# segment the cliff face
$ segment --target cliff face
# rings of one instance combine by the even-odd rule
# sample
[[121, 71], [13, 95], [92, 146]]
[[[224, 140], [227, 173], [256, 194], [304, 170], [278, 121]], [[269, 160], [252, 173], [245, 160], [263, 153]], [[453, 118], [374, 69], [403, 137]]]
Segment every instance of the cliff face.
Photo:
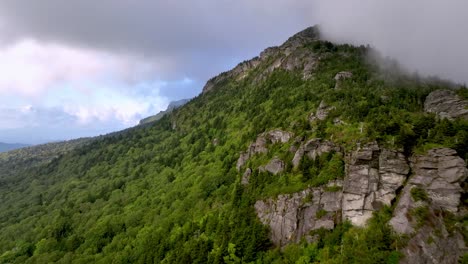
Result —
[[[457, 156], [456, 151], [448, 148], [438, 148], [430, 150], [427, 154], [408, 157], [399, 151], [382, 148], [376, 143], [371, 143], [345, 154], [346, 173], [343, 181], [339, 180], [329, 182], [326, 186], [311, 188], [296, 193], [280, 195], [275, 198], [260, 200], [255, 203], [255, 209], [260, 220], [271, 228], [271, 239], [275, 245], [282, 246], [305, 239], [309, 241], [313, 240], [310, 232], [321, 228], [332, 229], [343, 221], [349, 220], [353, 225], [365, 226], [372, 214], [384, 205], [395, 206], [394, 215], [389, 223], [396, 233], [410, 235], [409, 244], [402, 250], [406, 257], [402, 263], [454, 263], [466, 250], [461, 234], [457, 232], [450, 233], [444, 223], [442, 215], [464, 216], [466, 212], [461, 211], [462, 186], [468, 174], [464, 160]], [[329, 141], [312, 140], [302, 145], [298, 151], [304, 155], [304, 148], [315, 142], [313, 149], [331, 149]], [[430, 222], [417, 222], [421, 209], [429, 215]], [[326, 152], [317, 153], [306, 157], [313, 159]], [[437, 239], [437, 243], [427, 242]]]

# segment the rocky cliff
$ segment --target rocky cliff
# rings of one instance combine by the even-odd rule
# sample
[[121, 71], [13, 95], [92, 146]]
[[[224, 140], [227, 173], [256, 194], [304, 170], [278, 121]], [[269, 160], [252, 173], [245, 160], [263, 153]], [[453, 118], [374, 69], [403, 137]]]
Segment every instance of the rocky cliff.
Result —
[[[457, 95], [455, 91], [449, 90], [436, 90], [428, 95], [425, 102], [424, 107], [425, 111], [428, 112], [437, 114], [441, 118], [446, 118], [452, 120], [456, 118], [460, 118], [468, 120], [468, 100], [466, 100]], [[465, 87], [460, 89], [466, 89]]]
[[[343, 221], [348, 221], [357, 226], [365, 226], [367, 221], [372, 217], [373, 213], [384, 206], [395, 206], [393, 217], [389, 223], [396, 233], [411, 236], [407, 245], [402, 251], [405, 255], [404, 263], [452, 263], [467, 251], [459, 231], [448, 231], [443, 219], [444, 214], [462, 218], [466, 213], [460, 200], [464, 192], [462, 188], [467, 176], [467, 169], [464, 160], [457, 156], [456, 151], [448, 148], [436, 148], [423, 155], [405, 156], [402, 151], [381, 147], [374, 141], [347, 153], [330, 142], [317, 139], [312, 139], [301, 144], [292, 163], [298, 166], [298, 160], [303, 156], [314, 159], [329, 151], [345, 152], [345, 180], [335, 180], [322, 187], [309, 188], [297, 193], [279, 195], [275, 198], [260, 200], [255, 203], [255, 209], [260, 220], [271, 228], [271, 239], [275, 245], [282, 246], [305, 239], [309, 241], [313, 240], [312, 231], [322, 228], [331, 229]], [[427, 214], [429, 222], [421, 222], [418, 218], [421, 210]], [[429, 242], [437, 239], [437, 243]]]

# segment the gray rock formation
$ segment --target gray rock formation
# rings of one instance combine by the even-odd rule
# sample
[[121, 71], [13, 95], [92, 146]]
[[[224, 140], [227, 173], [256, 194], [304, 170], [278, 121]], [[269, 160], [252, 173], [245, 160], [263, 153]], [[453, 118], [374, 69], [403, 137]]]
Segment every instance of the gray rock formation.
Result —
[[279, 143], [287, 143], [294, 135], [293, 133], [285, 131], [279, 130], [273, 130], [262, 134], [267, 140], [274, 144]]
[[467, 172], [465, 161], [456, 155], [456, 151], [447, 148], [431, 149], [427, 155], [418, 155], [412, 158], [412, 167], [414, 174], [410, 179], [403, 190], [402, 195], [395, 209], [394, 217], [390, 220], [390, 224], [398, 233], [405, 234], [411, 234], [414, 230], [414, 224], [408, 216], [409, 212], [420, 204], [413, 200], [411, 196], [411, 190], [414, 188], [419, 188], [427, 193], [431, 206], [435, 208], [440, 209], [457, 214], [462, 192], [461, 183], [467, 178]]
[[260, 153], [267, 153], [268, 149], [266, 148], [267, 142], [266, 138], [264, 136], [260, 135], [261, 136], [257, 137], [256, 141], [251, 144], [246, 151], [241, 153], [236, 165], [237, 170], [240, 171], [241, 167], [245, 165], [249, 158], [254, 155]]
[[351, 78], [354, 75], [350, 72], [346, 71], [342, 71], [342, 72], [337, 73], [334, 78], [335, 82], [336, 80], [335, 89], [340, 89], [343, 80]]
[[424, 111], [437, 114], [441, 118], [446, 118], [452, 120], [458, 118], [468, 119], [468, 100], [465, 100], [458, 96], [455, 91], [449, 90], [436, 90], [428, 95], [425, 101], [424, 106]]
[[256, 73], [257, 76], [253, 82], [257, 82], [264, 79], [276, 69], [282, 69], [288, 71], [300, 71], [304, 79], [311, 78], [316, 67], [317, 67], [319, 59], [311, 50], [305, 47], [308, 44], [319, 39], [319, 32], [317, 27], [310, 27], [303, 31], [298, 33], [290, 38], [280, 46], [268, 48], [262, 52], [259, 56], [247, 61], [241, 63], [231, 70], [223, 73], [209, 80], [203, 88], [203, 94], [214, 89], [216, 87], [223, 84], [226, 80], [233, 80], [238, 81], [247, 77], [253, 70], [259, 68], [258, 65], [263, 65], [264, 69], [262, 73]]
[[335, 109], [335, 107], [334, 106], [330, 106], [328, 105], [322, 100], [320, 104], [315, 113], [311, 113], [309, 117], [309, 121], [311, 122], [321, 120], [325, 120], [328, 116], [330, 112], [331, 111]]
[[[441, 215], [443, 211], [459, 214], [460, 199], [463, 191], [461, 185], [466, 179], [468, 174], [465, 162], [458, 156], [454, 150], [446, 148], [440, 148], [429, 151], [427, 155], [416, 155], [411, 160], [411, 165], [414, 173], [409, 179], [394, 210], [394, 215], [389, 223], [398, 234], [415, 234], [402, 251], [406, 256], [400, 263], [457, 263], [458, 259], [467, 251], [462, 236], [457, 232], [447, 232]], [[414, 209], [422, 206], [428, 209], [428, 215], [423, 226], [419, 226], [413, 214]], [[427, 200], [420, 200], [412, 196], [412, 190], [416, 188], [427, 195]]]
[[273, 130], [261, 134], [257, 137], [256, 141], [251, 144], [245, 152], [240, 153], [240, 157], [238, 159], [236, 166], [237, 170], [240, 171], [241, 167], [245, 165], [248, 160], [251, 157], [256, 154], [263, 153], [268, 153], [267, 144], [286, 143], [295, 135], [290, 132], [279, 130]]
[[[275, 199], [260, 200], [255, 203], [255, 209], [260, 220], [271, 228], [271, 239], [276, 246], [283, 246], [293, 242], [299, 242], [301, 238], [305, 236], [309, 240], [313, 239], [309, 235], [310, 231], [322, 228], [329, 229], [333, 229], [336, 223], [340, 221], [339, 215], [341, 208], [342, 192], [328, 192], [321, 188], [311, 188], [297, 193], [286, 195], [280, 195]], [[339, 185], [340, 183], [333, 183]]]
[[306, 155], [311, 159], [314, 160], [319, 156], [323, 155], [321, 154], [332, 152], [332, 151], [339, 152], [341, 151], [341, 148], [333, 144], [332, 142], [323, 140], [316, 138], [317, 139], [312, 139], [306, 142], [301, 144], [297, 150], [292, 161], [293, 167], [296, 168], [298, 167], [303, 156]]
[[275, 157], [266, 165], [259, 168], [260, 171], [266, 171], [276, 175], [280, 173], [285, 170], [285, 165], [284, 161], [280, 160], [279, 158]]
[[242, 177], [241, 182], [242, 185], [248, 185], [250, 180], [250, 177], [252, 173], [252, 169], [251, 168], [247, 168]]
[[[321, 228], [332, 229], [341, 221], [350, 220], [354, 225], [364, 226], [373, 213], [384, 205], [390, 205], [397, 201], [393, 216], [389, 223], [397, 233], [410, 235], [408, 243], [401, 251], [405, 256], [400, 263], [456, 263], [463, 254], [468, 251], [464, 243], [463, 237], [458, 231], [448, 230], [445, 225], [443, 215], [447, 212], [460, 216], [467, 213], [460, 210], [462, 190], [461, 184], [466, 180], [468, 174], [465, 162], [451, 149], [445, 148], [433, 149], [426, 155], [415, 155], [408, 160], [401, 151], [381, 148], [375, 141], [346, 154], [346, 175], [344, 181], [334, 181], [323, 187], [310, 188], [297, 193], [284, 195], [255, 202], [255, 209], [260, 221], [271, 228], [271, 239], [275, 245], [282, 247], [290, 243], [298, 242], [303, 238], [313, 242], [310, 232]], [[296, 161], [305, 154], [316, 157], [325, 151], [331, 151], [335, 146], [329, 142], [323, 142], [319, 139], [314, 139], [302, 144], [297, 151]], [[413, 210], [420, 207], [428, 208], [427, 224], [418, 222], [417, 217], [413, 215]], [[427, 197], [419, 199], [415, 198], [411, 190], [415, 188], [422, 190]], [[402, 189], [398, 201], [395, 195]], [[410, 165], [413, 173], [409, 179]]]
[[348, 153], [346, 159], [346, 173], [343, 191], [343, 211], [342, 215], [344, 220], [350, 220], [354, 225], [363, 226], [372, 215], [373, 211], [377, 210], [383, 205], [391, 205], [392, 200], [396, 198], [396, 192], [403, 184], [409, 172], [409, 166], [406, 161], [404, 155], [400, 152], [392, 150], [380, 149], [377, 143], [371, 143], [351, 153]]

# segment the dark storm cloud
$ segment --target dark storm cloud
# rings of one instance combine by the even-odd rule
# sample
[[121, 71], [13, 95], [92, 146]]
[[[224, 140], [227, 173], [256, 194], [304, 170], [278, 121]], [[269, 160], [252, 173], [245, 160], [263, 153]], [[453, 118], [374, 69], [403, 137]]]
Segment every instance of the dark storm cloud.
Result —
[[104, 50], [115, 53], [133, 54], [137, 56], [145, 56], [152, 59], [157, 63], [166, 65], [166, 75], [193, 75], [199, 78], [207, 78], [216, 73], [222, 65], [234, 58], [242, 60], [246, 55], [253, 56], [267, 46], [274, 45], [310, 24], [310, 2], [303, 0], [254, 1], [248, 0], [208, 0], [166, 1], [142, 0], [138, 1], [122, 0], [84, 0], [74, 1], [52, 0], [31, 1], [19, 0], [5, 0], [0, 3], [0, 16], [3, 21], [4, 37], [15, 38], [32, 37], [41, 41], [64, 43], [69, 45]]

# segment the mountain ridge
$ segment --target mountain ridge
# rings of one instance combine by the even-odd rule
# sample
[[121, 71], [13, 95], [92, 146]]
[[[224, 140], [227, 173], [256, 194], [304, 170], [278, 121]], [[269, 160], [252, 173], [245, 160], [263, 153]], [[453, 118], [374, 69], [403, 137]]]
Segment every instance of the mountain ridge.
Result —
[[182, 106], [191, 100], [189, 99], [180, 99], [182, 100], [172, 101], [171, 101], [166, 109], [167, 110], [161, 111], [158, 114], [147, 117], [141, 120], [140, 119], [139, 125], [141, 125], [149, 123], [154, 122], [160, 119], [165, 115]]
[[[379, 77], [379, 69], [368, 63], [368, 48], [339, 45], [310, 37], [306, 31], [281, 46], [267, 49], [258, 57], [212, 79], [202, 94], [157, 121], [99, 138], [71, 150], [37, 167], [27, 168], [7, 178], [0, 175], [0, 263], [36, 263], [47, 262], [70, 263], [345, 263], [395, 263], [442, 262], [447, 255], [453, 263], [466, 256], [466, 230], [462, 225], [466, 218], [465, 195], [468, 152], [468, 121], [460, 117], [447, 118], [446, 101], [438, 101], [425, 111], [425, 100], [438, 91], [450, 88], [441, 84], [402, 75], [391, 82]], [[415, 230], [405, 236], [406, 230]]]

